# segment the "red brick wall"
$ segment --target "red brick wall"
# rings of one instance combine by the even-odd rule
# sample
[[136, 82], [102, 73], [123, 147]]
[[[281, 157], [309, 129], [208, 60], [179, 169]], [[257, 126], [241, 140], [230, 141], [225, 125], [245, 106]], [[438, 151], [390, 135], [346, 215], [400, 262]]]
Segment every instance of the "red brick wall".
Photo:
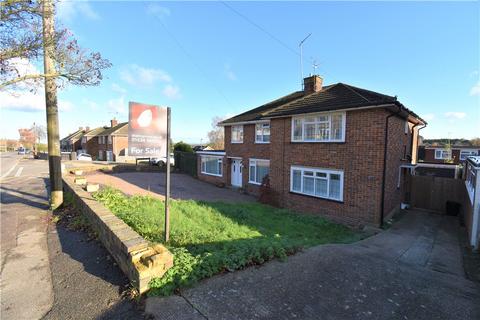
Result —
[[[225, 150], [228, 157], [238, 157], [242, 158], [243, 167], [242, 176], [242, 184], [244, 189], [248, 192], [254, 194], [258, 194], [259, 190], [259, 186], [257, 185], [248, 183], [249, 179], [249, 159], [259, 159], [270, 160], [270, 144], [263, 144], [255, 143], [255, 124], [248, 124], [243, 126], [244, 134], [243, 143], [231, 143], [231, 126], [225, 126]], [[231, 180], [230, 176], [231, 172], [231, 159], [227, 159], [227, 169], [228, 173], [227, 178], [227, 185], [231, 185]]]
[[116, 161], [118, 155], [119, 156], [124, 156], [128, 155], [128, 136], [112, 136], [112, 141], [113, 145], [110, 145], [113, 152], [114, 161]]
[[[291, 143], [291, 118], [272, 120], [272, 150], [279, 150], [272, 153], [271, 168], [271, 185], [278, 197], [278, 203], [283, 206], [304, 212], [318, 213], [336, 220], [356, 225], [361, 224], [378, 224], [380, 203], [380, 191], [382, 172], [383, 138], [385, 114], [382, 110], [368, 110], [347, 112], [346, 119], [346, 135], [344, 143]], [[344, 200], [340, 202], [302, 195], [290, 192], [290, 169], [293, 165], [342, 170], [344, 174]]]
[[[385, 191], [384, 214], [384, 218], [387, 218], [393, 214], [399, 207], [400, 203], [403, 199], [404, 193], [402, 189], [402, 184], [398, 189], [399, 167], [403, 164], [409, 164], [412, 162], [404, 156], [412, 153], [412, 138], [411, 129], [414, 124], [409, 124], [409, 129], [407, 134], [405, 134], [405, 120], [394, 116], [389, 118], [389, 127], [387, 149], [386, 174], [385, 181]], [[404, 181], [404, 175], [401, 180]]]
[[[254, 144], [255, 128], [254, 124], [244, 126], [244, 140], [242, 144], [234, 144], [230, 142], [231, 126], [225, 126], [225, 148], [227, 157], [241, 157], [244, 164], [242, 183], [245, 189], [251, 193], [258, 193], [259, 186], [248, 183], [248, 159], [253, 158], [270, 160], [270, 181], [275, 203], [298, 211], [324, 215], [332, 219], [354, 225], [380, 225], [384, 144], [386, 118], [390, 113], [383, 109], [367, 109], [346, 112], [346, 132], [345, 143], [291, 143], [291, 118], [271, 119], [271, 144]], [[290, 170], [292, 165], [339, 170], [344, 172], [343, 202], [302, 195], [290, 192]], [[385, 205], [385, 215], [399, 206], [405, 191], [397, 188], [399, 166], [403, 163], [409, 163], [404, 154], [412, 154], [411, 131], [405, 134], [405, 120], [391, 116], [390, 121], [388, 152], [386, 173]], [[224, 161], [224, 181], [230, 186], [231, 158]], [[204, 180], [215, 178], [200, 178]]]

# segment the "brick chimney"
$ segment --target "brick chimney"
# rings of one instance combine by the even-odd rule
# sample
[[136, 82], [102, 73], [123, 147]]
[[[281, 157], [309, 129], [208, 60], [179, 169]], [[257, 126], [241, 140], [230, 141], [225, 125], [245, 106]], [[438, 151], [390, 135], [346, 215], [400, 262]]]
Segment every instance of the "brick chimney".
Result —
[[309, 94], [315, 92], [321, 91], [322, 90], [323, 78], [317, 75], [314, 75], [304, 78], [304, 90], [305, 94]]
[[111, 121], [110, 119], [111, 125], [112, 128], [116, 126], [118, 123], [118, 122], [114, 117]]
[[90, 127], [88, 126], [85, 127], [85, 132], [86, 132], [90, 131]]

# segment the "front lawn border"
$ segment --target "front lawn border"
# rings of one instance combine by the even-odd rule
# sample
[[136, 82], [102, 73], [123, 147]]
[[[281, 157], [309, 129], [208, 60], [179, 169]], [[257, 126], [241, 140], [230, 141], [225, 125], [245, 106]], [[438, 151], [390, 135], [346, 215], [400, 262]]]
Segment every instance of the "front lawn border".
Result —
[[144, 293], [149, 289], [148, 285], [151, 279], [162, 277], [165, 272], [173, 266], [173, 256], [169, 250], [160, 244], [151, 245], [128, 225], [116, 216], [102, 204], [96, 201], [90, 194], [74, 183], [74, 175], [70, 174], [63, 175], [63, 183], [64, 191], [72, 194], [74, 203], [76, 207], [89, 221], [104, 246], [114, 258], [122, 270], [127, 276], [133, 285], [140, 293]]

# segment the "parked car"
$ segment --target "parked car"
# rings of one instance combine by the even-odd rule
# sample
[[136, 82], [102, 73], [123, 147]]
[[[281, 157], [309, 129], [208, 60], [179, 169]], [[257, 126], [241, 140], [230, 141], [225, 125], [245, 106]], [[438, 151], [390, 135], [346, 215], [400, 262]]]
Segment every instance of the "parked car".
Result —
[[18, 148], [17, 152], [18, 150], [18, 155], [25, 155], [26, 154], [26, 150], [23, 148]]
[[[166, 160], [167, 160], [166, 156], [162, 157], [160, 157], [152, 158], [150, 160], [150, 164], [153, 165], [163, 166], [166, 164]], [[173, 166], [175, 165], [175, 162], [173, 154], [170, 154], [170, 165]]]
[[82, 161], [92, 161], [92, 158], [90, 154], [82, 153], [81, 153], [77, 155], [77, 160]]

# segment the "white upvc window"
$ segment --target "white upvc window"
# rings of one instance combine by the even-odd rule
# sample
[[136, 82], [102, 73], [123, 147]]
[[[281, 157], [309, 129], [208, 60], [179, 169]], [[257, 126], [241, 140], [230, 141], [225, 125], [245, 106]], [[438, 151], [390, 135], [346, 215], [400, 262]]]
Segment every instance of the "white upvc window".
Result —
[[265, 176], [269, 175], [269, 169], [270, 161], [268, 160], [254, 159], [250, 159], [249, 162], [249, 183], [254, 184], [261, 185]]
[[293, 142], [345, 142], [345, 134], [346, 112], [340, 112], [338, 113], [323, 113], [299, 116], [292, 117], [292, 129], [291, 138]]
[[108, 144], [112, 144], [112, 137], [110, 134], [108, 137], [107, 135], [107, 140]]
[[326, 169], [303, 167], [293, 166], [291, 167], [290, 186], [290, 191], [296, 193], [308, 195], [316, 197], [334, 200], [343, 201], [343, 190], [344, 178], [343, 171]]
[[222, 177], [223, 157], [215, 156], [202, 155], [201, 158], [201, 173], [207, 175], [217, 176]]
[[235, 125], [231, 127], [231, 143], [243, 143], [243, 125]]
[[255, 126], [255, 142], [258, 143], [269, 143], [270, 141], [270, 123], [257, 123]]
[[438, 160], [442, 160], [451, 159], [452, 154], [450, 149], [435, 149], [435, 159]]
[[474, 150], [465, 149], [461, 150], [460, 151], [460, 159], [461, 161], [465, 161], [469, 156], [474, 156], [478, 155], [478, 150]]

